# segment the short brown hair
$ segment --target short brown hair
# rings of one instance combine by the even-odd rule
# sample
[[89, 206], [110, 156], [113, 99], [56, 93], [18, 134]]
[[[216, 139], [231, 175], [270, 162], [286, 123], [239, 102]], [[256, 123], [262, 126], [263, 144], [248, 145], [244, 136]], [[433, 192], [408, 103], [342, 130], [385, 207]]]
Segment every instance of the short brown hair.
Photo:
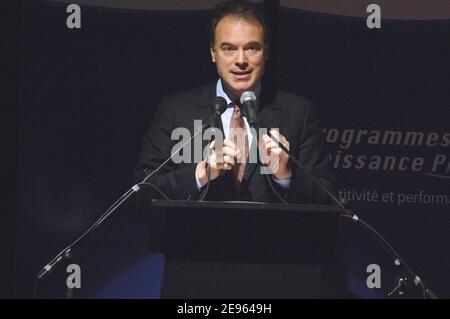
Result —
[[267, 21], [264, 14], [263, 7], [249, 2], [244, 0], [231, 0], [227, 1], [223, 1], [216, 5], [213, 10], [209, 34], [210, 46], [213, 47], [215, 42], [215, 30], [220, 20], [228, 16], [235, 16], [241, 18], [245, 20], [254, 20], [258, 21], [261, 25], [263, 29], [263, 34], [264, 44], [267, 48], [269, 41], [268, 34]]

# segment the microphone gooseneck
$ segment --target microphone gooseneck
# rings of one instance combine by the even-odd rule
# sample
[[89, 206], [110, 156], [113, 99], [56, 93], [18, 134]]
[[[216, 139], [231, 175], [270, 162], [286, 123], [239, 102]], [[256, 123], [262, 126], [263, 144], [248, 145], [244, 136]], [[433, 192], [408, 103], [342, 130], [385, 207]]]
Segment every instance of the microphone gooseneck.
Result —
[[[260, 125], [257, 117], [258, 113], [257, 98], [255, 93], [251, 91], [246, 91], [240, 96], [240, 101], [243, 111], [243, 115], [246, 116], [248, 124], [251, 128], [251, 132], [256, 143], [257, 146], [259, 141], [258, 136], [258, 132]], [[279, 200], [285, 204], [289, 204], [278, 191], [273, 184], [273, 180], [270, 178], [269, 174], [264, 174], [267, 182], [272, 191]]]
[[145, 176], [141, 182], [133, 186], [128, 190], [105, 211], [100, 218], [79, 237], [60, 252], [47, 264], [42, 268], [36, 276], [33, 291], [33, 297], [37, 297], [37, 293], [40, 280], [45, 277], [49, 272], [69, 254], [74, 247], [98, 227], [116, 210], [135, 193], [141, 189], [141, 186], [147, 185], [152, 187], [167, 199], [169, 199], [159, 188], [148, 181], [153, 176], [163, 168], [173, 157], [176, 154], [188, 144], [205, 129], [214, 125], [223, 112], [226, 110], [227, 106], [226, 100], [221, 97], [216, 97], [210, 106], [211, 112], [210, 122], [206, 124], [202, 125], [202, 127], [195, 132], [193, 136], [176, 150], [162, 163], [154, 170], [150, 172], [147, 176]]
[[[403, 265], [412, 277], [415, 286], [422, 289], [424, 299], [436, 299], [438, 298], [431, 289], [428, 288], [424, 282], [408, 265], [386, 239], [367, 223], [359, 218], [357, 214], [348, 209], [341, 200], [340, 200], [321, 183], [319, 179], [312, 175], [306, 167], [274, 136], [268, 131], [268, 135], [272, 140], [276, 142], [283, 151], [296, 165], [303, 172], [323, 191], [341, 208], [344, 213], [339, 215], [345, 218], [349, 218], [361, 226], [369, 235], [374, 236], [377, 242], [385, 251], [389, 255], [393, 258], [397, 266]], [[244, 113], [247, 117], [247, 121], [252, 128], [258, 129], [260, 125], [264, 125], [257, 119], [258, 113], [256, 95], [250, 91], [246, 91], [241, 96], [240, 102], [244, 109]], [[270, 185], [273, 189], [270, 179], [267, 179]], [[279, 197], [277, 192], [274, 193]], [[287, 203], [283, 199], [282, 202]]]

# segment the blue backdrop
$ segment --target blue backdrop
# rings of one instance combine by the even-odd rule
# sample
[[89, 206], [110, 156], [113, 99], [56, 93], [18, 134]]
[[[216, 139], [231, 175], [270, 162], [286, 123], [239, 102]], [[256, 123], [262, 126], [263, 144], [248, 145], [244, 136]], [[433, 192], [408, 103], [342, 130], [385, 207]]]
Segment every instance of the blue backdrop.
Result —
[[[66, 5], [43, 1], [26, 2], [21, 30], [17, 196], [14, 257], [14, 297], [31, 297], [34, 276], [44, 264], [95, 221], [107, 207], [131, 185], [131, 174], [139, 153], [141, 140], [152, 116], [156, 101], [163, 95], [205, 84], [217, 78], [209, 57], [208, 28], [209, 11], [161, 12], [82, 7], [82, 28], [70, 30], [66, 26]], [[318, 102], [333, 165], [344, 193], [355, 197], [350, 206], [384, 235], [439, 296], [450, 297], [450, 255], [445, 252], [450, 245], [449, 140], [450, 62], [449, 21], [402, 22], [384, 21], [380, 30], [369, 30], [364, 19], [317, 14], [290, 9], [282, 9], [279, 23], [278, 82], [281, 89], [304, 95]], [[126, 204], [100, 229], [74, 251], [74, 261], [82, 266], [82, 289], [76, 292], [79, 297], [137, 297], [158, 298], [164, 256], [148, 253], [149, 233], [154, 230], [147, 215]], [[363, 297], [381, 297], [393, 287], [396, 273], [392, 262], [373, 241], [355, 224], [342, 222], [343, 241], [353, 294]], [[46, 278], [41, 287], [41, 296], [63, 297], [66, 273], [60, 268]], [[373, 263], [380, 264], [382, 271], [382, 289], [369, 290], [366, 285], [366, 266]], [[398, 163], [402, 157], [423, 157], [423, 170], [404, 169]], [[416, 140], [406, 139], [407, 131], [419, 134]], [[442, 163], [432, 168], [437, 153]], [[347, 156], [347, 160], [337, 161], [337, 156]], [[386, 157], [393, 157], [385, 168]], [[390, 131], [398, 132], [391, 138]]]

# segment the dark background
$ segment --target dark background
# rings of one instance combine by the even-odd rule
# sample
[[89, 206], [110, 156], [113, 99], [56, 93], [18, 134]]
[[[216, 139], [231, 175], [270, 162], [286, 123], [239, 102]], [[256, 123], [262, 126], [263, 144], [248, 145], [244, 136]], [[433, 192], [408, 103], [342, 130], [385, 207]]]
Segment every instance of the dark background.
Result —
[[2, 185], [2, 200], [0, 206], [1, 211], [0, 234], [0, 250], [1, 254], [0, 273], [0, 297], [8, 297], [12, 295], [12, 284], [14, 240], [14, 233], [15, 227], [14, 218], [15, 214], [16, 176], [17, 125], [18, 93], [18, 71], [19, 59], [18, 55], [19, 49], [20, 17], [21, 3], [12, 1], [10, 2], [0, 2], [0, 33], [1, 37], [0, 44], [0, 58], [1, 108], [1, 142], [3, 150], [0, 158]]
[[[99, 217], [103, 211], [131, 185], [131, 174], [139, 153], [142, 136], [150, 121], [156, 101], [164, 95], [205, 84], [216, 79], [214, 66], [210, 62], [207, 34], [209, 11], [156, 12], [88, 7], [82, 7], [82, 29], [66, 29], [66, 5], [43, 1], [10, 2], [3, 13], [2, 26], [5, 44], [2, 50], [2, 108], [6, 113], [3, 137], [6, 151], [2, 159], [6, 190], [1, 225], [2, 245], [0, 294], [6, 297], [31, 298], [33, 278], [40, 268]], [[278, 64], [272, 74], [277, 74], [279, 88], [306, 96], [318, 102], [324, 127], [374, 128], [447, 131], [450, 114], [449, 21], [383, 21], [382, 30], [368, 30], [363, 18], [331, 16], [282, 8], [279, 23], [279, 48], [272, 57]], [[148, 254], [149, 232], [153, 231], [148, 215], [138, 212], [131, 204], [127, 204], [75, 251], [74, 261], [82, 265], [83, 287], [79, 293], [80, 297], [158, 297], [163, 259], [160, 254]], [[390, 240], [400, 253], [440, 296], [450, 298], [450, 257], [446, 253], [449, 242], [450, 210], [447, 206], [407, 209], [355, 204], [361, 215]], [[352, 224], [342, 226], [354, 294], [363, 297], [381, 297], [381, 293], [365, 289], [365, 266], [371, 262], [386, 265], [382, 291], [389, 291], [395, 275], [391, 262], [369, 237]], [[415, 177], [336, 171], [343, 188], [355, 185], [406, 190], [418, 183], [431, 190], [448, 194], [448, 182]], [[64, 269], [60, 268], [46, 278], [41, 288], [41, 296], [63, 297]]]

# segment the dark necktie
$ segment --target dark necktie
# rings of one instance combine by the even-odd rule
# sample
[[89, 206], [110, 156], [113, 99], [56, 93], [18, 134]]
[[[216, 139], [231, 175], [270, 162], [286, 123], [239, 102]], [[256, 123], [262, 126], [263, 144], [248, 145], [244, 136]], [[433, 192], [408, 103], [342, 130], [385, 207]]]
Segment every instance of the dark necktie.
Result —
[[241, 115], [240, 109], [238, 105], [235, 105], [233, 113], [231, 117], [230, 126], [230, 140], [236, 145], [239, 150], [241, 155], [238, 159], [236, 164], [233, 169], [234, 173], [234, 179], [236, 188], [238, 192], [239, 192], [243, 179], [245, 168], [249, 150], [248, 136], [243, 117]]

